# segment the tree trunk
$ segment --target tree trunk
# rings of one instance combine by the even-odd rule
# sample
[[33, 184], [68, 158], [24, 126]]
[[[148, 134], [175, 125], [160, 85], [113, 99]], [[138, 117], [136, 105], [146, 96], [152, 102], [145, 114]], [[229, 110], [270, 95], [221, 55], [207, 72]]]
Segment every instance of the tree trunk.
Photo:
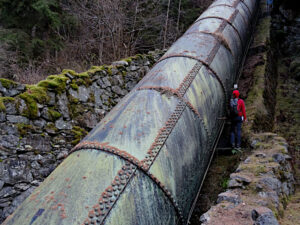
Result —
[[167, 12], [166, 19], [165, 27], [164, 31], [164, 35], [163, 48], [164, 49], [166, 48], [167, 34], [168, 22], [169, 16], [170, 4], [171, 0], [168, 0]]
[[181, 12], [181, 0], [179, 0], [178, 11], [177, 23], [176, 27], [177, 31], [177, 36], [178, 36], [180, 32], [179, 29], [180, 18]]

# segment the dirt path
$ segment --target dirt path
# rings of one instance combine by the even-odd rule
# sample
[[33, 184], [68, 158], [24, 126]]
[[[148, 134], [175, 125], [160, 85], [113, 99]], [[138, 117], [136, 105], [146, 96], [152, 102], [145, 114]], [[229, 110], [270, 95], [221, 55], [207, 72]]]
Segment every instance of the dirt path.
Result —
[[245, 148], [243, 154], [236, 154], [232, 155], [230, 150], [227, 154], [223, 153], [216, 152], [213, 160], [210, 167], [199, 196], [194, 210], [191, 218], [189, 222], [190, 225], [199, 225], [200, 216], [204, 213], [209, 210], [211, 206], [215, 205], [217, 198], [219, 193], [223, 192], [227, 187], [229, 179], [229, 175], [236, 169], [241, 159], [245, 159], [247, 154], [250, 152]]

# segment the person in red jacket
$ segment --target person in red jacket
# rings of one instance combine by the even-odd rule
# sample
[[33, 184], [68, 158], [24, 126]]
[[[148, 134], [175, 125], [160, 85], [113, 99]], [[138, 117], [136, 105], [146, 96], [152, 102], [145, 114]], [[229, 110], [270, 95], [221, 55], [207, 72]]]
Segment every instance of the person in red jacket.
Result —
[[238, 90], [234, 90], [233, 93], [233, 97], [230, 101], [231, 117], [231, 127], [230, 140], [232, 148], [238, 147], [236, 148], [240, 150], [241, 144], [241, 129], [243, 121], [247, 121], [245, 106], [245, 104], [243, 100], [239, 98], [240, 94]]

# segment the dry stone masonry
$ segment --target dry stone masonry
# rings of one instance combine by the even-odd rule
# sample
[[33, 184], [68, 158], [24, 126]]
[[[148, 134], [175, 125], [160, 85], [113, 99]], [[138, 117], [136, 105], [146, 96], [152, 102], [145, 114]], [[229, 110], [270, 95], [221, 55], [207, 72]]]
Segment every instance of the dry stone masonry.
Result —
[[108, 66], [92, 67], [89, 71], [79, 74], [71, 70], [65, 70], [59, 75], [53, 75], [35, 85], [23, 85], [4, 79], [0, 79], [0, 223], [18, 207], [32, 192], [56, 167], [68, 154], [73, 146], [77, 144], [104, 116], [115, 105], [125, 96], [150, 69], [155, 62], [163, 55], [164, 51], [155, 51], [145, 55], [138, 55], [116, 62]]
[[294, 191], [294, 179], [290, 162], [291, 158], [288, 153], [288, 145], [285, 139], [273, 133], [261, 133], [253, 135], [250, 141], [254, 152], [243, 162], [239, 166], [235, 172], [231, 174], [228, 183], [228, 190], [218, 195], [217, 205], [213, 206], [210, 210], [201, 216], [200, 221], [204, 225], [208, 225], [231, 224], [229, 225], [242, 224], [269, 225], [279, 225], [277, 218], [283, 215], [289, 197]]

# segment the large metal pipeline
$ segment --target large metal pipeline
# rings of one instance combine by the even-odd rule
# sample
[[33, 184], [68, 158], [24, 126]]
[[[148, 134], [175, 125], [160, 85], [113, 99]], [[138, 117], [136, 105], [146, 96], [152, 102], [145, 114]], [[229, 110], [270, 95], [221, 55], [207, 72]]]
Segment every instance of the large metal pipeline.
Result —
[[222, 119], [226, 114], [226, 105], [230, 89], [237, 77], [238, 72], [249, 41], [251, 26], [257, 10], [258, 0], [217, 0], [206, 10], [188, 30], [168, 51], [141, 81], [73, 150], [72, 154], [64, 161], [3, 224], [12, 225], [34, 224], [41, 225], [60, 224], [69, 225], [94, 224], [117, 225], [163, 225], [186, 224], [214, 150], [215, 144], [224, 123]]

